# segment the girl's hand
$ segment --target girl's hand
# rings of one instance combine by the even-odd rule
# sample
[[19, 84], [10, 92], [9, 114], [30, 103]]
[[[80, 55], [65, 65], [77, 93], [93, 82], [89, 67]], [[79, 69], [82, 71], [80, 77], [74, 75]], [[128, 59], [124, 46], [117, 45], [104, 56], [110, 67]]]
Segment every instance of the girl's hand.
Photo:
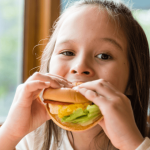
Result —
[[39, 100], [38, 97], [39, 93], [45, 88], [51, 87], [54, 88], [60, 88], [63, 86], [68, 87], [72, 87], [71, 83], [69, 82], [65, 79], [59, 76], [49, 74], [35, 73], [30, 77], [28, 78], [26, 82], [18, 86], [14, 99], [7, 118], [3, 125], [3, 130], [5, 130], [7, 135], [11, 137], [11, 139], [20, 139], [24, 136], [30, 132], [34, 130], [41, 125], [46, 121], [50, 119], [50, 118], [45, 108], [44, 103]]
[[84, 83], [74, 88], [74, 89], [78, 91], [82, 94], [88, 99], [90, 100], [97, 105], [98, 105], [104, 117], [104, 119], [99, 122], [99, 124], [103, 129], [106, 134], [109, 138], [114, 146], [119, 149], [122, 150], [133, 150], [137, 148], [142, 142], [143, 138], [137, 127], [135, 122], [133, 113], [130, 100], [123, 94], [120, 92], [109, 83], [102, 79]]

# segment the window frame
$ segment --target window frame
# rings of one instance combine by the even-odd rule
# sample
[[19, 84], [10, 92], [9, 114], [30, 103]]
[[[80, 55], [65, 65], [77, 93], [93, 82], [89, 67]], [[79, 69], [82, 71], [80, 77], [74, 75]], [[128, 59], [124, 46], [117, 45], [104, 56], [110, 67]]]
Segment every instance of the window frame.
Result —
[[[22, 82], [25, 82], [28, 77], [34, 73], [34, 72], [39, 71], [40, 61], [39, 59], [45, 46], [47, 42], [45, 42], [46, 40], [44, 39], [48, 39], [50, 35], [50, 30], [55, 20], [59, 17], [60, 13], [60, 0], [32, 0], [34, 1], [29, 0], [25, 0], [25, 6], [24, 25], [24, 38], [23, 65], [22, 69], [23, 68], [22, 72], [23, 72], [22, 78]], [[45, 45], [41, 45], [41, 42], [42, 44], [44, 40], [44, 44]]]

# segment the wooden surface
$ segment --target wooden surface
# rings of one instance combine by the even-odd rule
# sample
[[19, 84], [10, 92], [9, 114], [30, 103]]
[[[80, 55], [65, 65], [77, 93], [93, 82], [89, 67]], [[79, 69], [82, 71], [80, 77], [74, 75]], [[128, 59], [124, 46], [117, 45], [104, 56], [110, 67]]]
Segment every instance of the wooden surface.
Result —
[[59, 17], [60, 11], [60, 0], [26, 0], [25, 3], [24, 30], [24, 43], [23, 70], [23, 82], [31, 75], [36, 71], [40, 70], [39, 69], [40, 63], [40, 58], [42, 51], [44, 48], [48, 40], [50, 34], [50, 30], [55, 20]]

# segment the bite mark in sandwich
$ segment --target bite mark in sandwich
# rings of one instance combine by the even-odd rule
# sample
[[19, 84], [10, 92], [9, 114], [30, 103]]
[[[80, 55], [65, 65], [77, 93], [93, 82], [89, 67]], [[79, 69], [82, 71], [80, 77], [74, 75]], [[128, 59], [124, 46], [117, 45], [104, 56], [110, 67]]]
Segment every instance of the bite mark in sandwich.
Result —
[[[97, 124], [103, 117], [100, 111], [98, 106], [94, 104], [83, 96], [83, 95], [76, 91], [70, 88], [64, 88], [56, 89], [48, 88], [44, 90], [43, 95], [44, 102], [46, 103], [46, 107], [47, 111], [51, 118], [57, 125], [66, 130], [73, 131], [82, 131], [91, 128]], [[73, 85], [75, 86], [81, 83], [74, 83]]]

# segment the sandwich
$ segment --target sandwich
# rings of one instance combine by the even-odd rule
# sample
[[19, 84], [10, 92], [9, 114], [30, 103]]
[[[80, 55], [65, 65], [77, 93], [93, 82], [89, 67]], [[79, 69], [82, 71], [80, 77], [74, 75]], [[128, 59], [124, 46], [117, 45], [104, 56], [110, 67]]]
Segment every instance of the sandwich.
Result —
[[[103, 116], [98, 106], [94, 104], [83, 96], [82, 94], [78, 92], [71, 88], [62, 88], [58, 89], [48, 88], [44, 90], [43, 95], [44, 103], [46, 103], [46, 109], [51, 119], [60, 127], [66, 130], [71, 131], [80, 131], [87, 130], [95, 126], [103, 117]], [[81, 83], [74, 83], [74, 87], [75, 86]]]

